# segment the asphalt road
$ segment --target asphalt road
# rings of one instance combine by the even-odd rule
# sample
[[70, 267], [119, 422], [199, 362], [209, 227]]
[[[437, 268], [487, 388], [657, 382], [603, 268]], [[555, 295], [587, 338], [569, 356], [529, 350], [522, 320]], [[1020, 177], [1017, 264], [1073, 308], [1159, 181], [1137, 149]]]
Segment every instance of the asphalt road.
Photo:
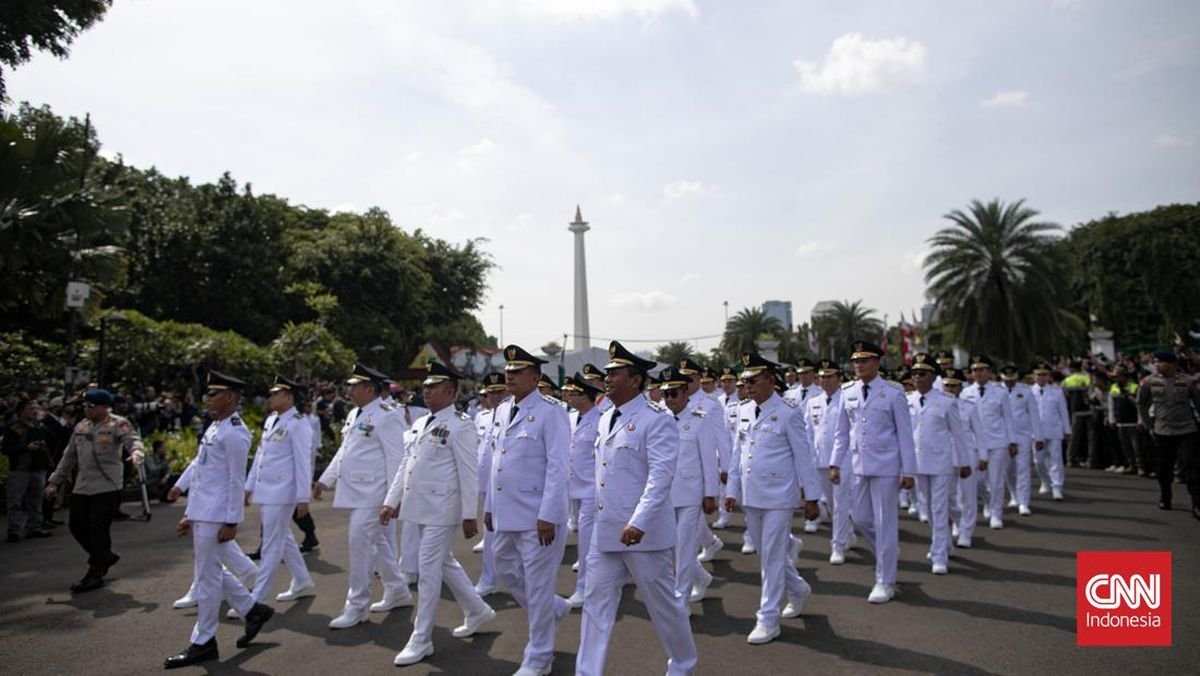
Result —
[[[740, 555], [741, 527], [723, 531], [727, 546], [710, 567], [717, 579], [692, 619], [702, 674], [738, 674], [798, 671], [1038, 674], [1195, 673], [1200, 632], [1200, 583], [1200, 525], [1186, 510], [1187, 490], [1177, 485], [1175, 511], [1163, 512], [1154, 507], [1158, 489], [1150, 479], [1071, 469], [1064, 503], [1037, 498], [1032, 517], [1007, 516], [1005, 530], [977, 529], [974, 549], [956, 551], [949, 576], [932, 577], [925, 560], [928, 527], [902, 515], [899, 593], [894, 602], [876, 607], [865, 602], [873, 579], [871, 554], [861, 548], [850, 551], [845, 567], [830, 566], [828, 531], [808, 536], [798, 569], [815, 590], [801, 618], [783, 621], [782, 635], [768, 646], [747, 645], [758, 597], [757, 557]], [[186, 591], [193, 571], [190, 539], [177, 540], [172, 531], [183, 510], [182, 504], [155, 506], [152, 521], [114, 523], [115, 548], [123, 557], [103, 589], [74, 597], [66, 590], [85, 571], [84, 556], [63, 526], [49, 539], [0, 546], [0, 671], [6, 674], [127, 674], [159, 671], [164, 658], [186, 646], [195, 610], [173, 611], [170, 603]], [[279, 612], [248, 649], [234, 647], [241, 623], [223, 619], [218, 638], [223, 660], [179, 671], [254, 674], [377, 673], [387, 670], [411, 631], [412, 609], [398, 610], [347, 631], [330, 631], [325, 624], [340, 612], [345, 594], [346, 514], [314, 502], [321, 548], [306, 558], [320, 594], [293, 604], [275, 604]], [[1092, 648], [1075, 646], [1075, 552], [1081, 550], [1164, 550], [1173, 552], [1173, 646], [1169, 648]], [[435, 654], [424, 663], [404, 669], [403, 673], [508, 674], [517, 669], [526, 638], [525, 615], [506, 594], [488, 598], [500, 615], [483, 633], [465, 641], [449, 634], [462, 618], [445, 591], [434, 634]], [[666, 659], [644, 609], [629, 586], [612, 639], [608, 671], [612, 674], [664, 673]], [[559, 626], [554, 674], [572, 674], [581, 618], [576, 610]], [[460, 537], [454, 551], [475, 580], [481, 560]], [[252, 508], [238, 538], [245, 549], [256, 547], [257, 512]], [[574, 574], [563, 564], [556, 580], [560, 595], [573, 590]], [[289, 578], [282, 570], [276, 583], [281, 591]], [[566, 560], [574, 561], [574, 536]]]

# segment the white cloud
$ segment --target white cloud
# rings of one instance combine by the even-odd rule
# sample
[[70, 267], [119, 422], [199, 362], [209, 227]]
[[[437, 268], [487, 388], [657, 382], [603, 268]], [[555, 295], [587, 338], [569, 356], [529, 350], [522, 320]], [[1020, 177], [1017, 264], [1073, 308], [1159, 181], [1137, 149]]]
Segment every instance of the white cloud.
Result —
[[905, 252], [901, 268], [902, 272], [907, 273], [919, 272], [923, 271], [924, 261], [930, 252], [927, 250], [914, 251], [910, 250]]
[[687, 284], [691, 282], [699, 280], [703, 276], [697, 272], [690, 272], [685, 274], [680, 278], [679, 282], [682, 286], [682, 284]]
[[812, 240], [798, 247], [795, 252], [795, 256], [800, 259], [818, 256], [831, 252], [836, 247], [836, 243], [825, 240]]
[[620, 207], [625, 205], [627, 201], [626, 197], [623, 193], [615, 192], [608, 196], [606, 200], [609, 205], [615, 207]]
[[987, 108], [1012, 107], [1024, 107], [1028, 105], [1029, 99], [1029, 92], [1021, 90], [1014, 90], [1010, 91], [999, 91], [990, 98], [982, 101], [980, 105]]
[[678, 301], [677, 297], [659, 290], [651, 290], [649, 291], [638, 291], [622, 292], [614, 294], [609, 298], [609, 303], [612, 307], [623, 310], [641, 311], [650, 312], [670, 307], [676, 305]]
[[700, 194], [704, 192], [705, 188], [702, 182], [685, 180], [681, 179], [667, 185], [663, 189], [664, 194], [667, 198], [672, 200], [679, 199], [688, 195]]
[[893, 87], [918, 83], [924, 80], [926, 73], [926, 48], [920, 43], [901, 36], [874, 41], [866, 39], [859, 33], [848, 33], [836, 39], [821, 64], [800, 60], [795, 61], [794, 65], [800, 77], [800, 87], [805, 92], [823, 95], [855, 95], [882, 91]]
[[694, 18], [698, 12], [693, 0], [522, 0], [521, 5], [522, 9], [530, 14], [542, 15], [565, 21], [573, 20], [612, 19], [627, 15], [634, 15], [649, 19], [672, 10], [681, 10]]
[[459, 154], [463, 156], [481, 156], [493, 154], [496, 150], [496, 144], [490, 139], [485, 137], [475, 144], [459, 150]]
[[1194, 137], [1188, 136], [1173, 132], [1165, 132], [1158, 135], [1154, 140], [1154, 145], [1161, 148], [1190, 148], [1196, 146], [1196, 141]]

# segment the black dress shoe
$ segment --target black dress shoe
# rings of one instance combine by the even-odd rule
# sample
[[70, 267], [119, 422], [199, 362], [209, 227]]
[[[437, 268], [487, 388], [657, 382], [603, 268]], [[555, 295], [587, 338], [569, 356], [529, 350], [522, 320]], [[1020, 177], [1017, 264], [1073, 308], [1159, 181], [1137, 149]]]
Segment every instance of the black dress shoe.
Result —
[[1173, 505], [1168, 501], [1161, 501], [1161, 499], [1158, 503], [1158, 508], [1161, 510], [1171, 510]]
[[70, 591], [76, 594], [88, 592], [101, 588], [104, 583], [102, 578], [89, 573], [88, 575], [70, 587]]
[[237, 640], [236, 645], [240, 648], [244, 648], [252, 641], [262, 628], [265, 623], [273, 616], [275, 611], [272, 607], [259, 603], [255, 603], [251, 610], [247, 612], [245, 619], [245, 634]]
[[120, 555], [114, 552], [110, 552], [107, 560], [104, 566], [102, 576], [106, 575], [109, 569], [121, 560]]
[[204, 644], [191, 644], [183, 651], [166, 659], [164, 665], [164, 669], [174, 669], [206, 661], [219, 659], [219, 653], [215, 637]]
[[255, 550], [247, 554], [248, 558], [254, 561], [260, 560], [261, 556], [261, 549]]
[[316, 549], [319, 545], [319, 541], [314, 538], [312, 540], [306, 539], [302, 543], [299, 548], [302, 553], [307, 553]]

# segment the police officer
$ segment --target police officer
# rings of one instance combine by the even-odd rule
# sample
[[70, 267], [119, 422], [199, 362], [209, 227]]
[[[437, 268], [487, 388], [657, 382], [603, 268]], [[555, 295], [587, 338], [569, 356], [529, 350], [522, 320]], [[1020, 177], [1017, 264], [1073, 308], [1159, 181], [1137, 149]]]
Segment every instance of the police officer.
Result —
[[576, 671], [580, 676], [603, 675], [609, 641], [625, 579], [631, 575], [668, 657], [667, 674], [690, 674], [696, 669], [697, 653], [687, 616], [686, 599], [676, 594], [671, 564], [675, 535], [675, 522], [670, 493], [677, 460], [678, 434], [674, 422], [663, 407], [648, 402], [641, 394], [648, 370], [656, 364], [635, 356], [615, 340], [609, 345], [609, 360], [605, 367], [607, 391], [614, 407], [601, 416], [596, 447], [596, 519], [591, 548]]
[[901, 488], [912, 489], [917, 470], [910, 414], [900, 385], [879, 378], [879, 366], [883, 351], [876, 345], [866, 341], [855, 341], [851, 347], [851, 361], [858, 379], [844, 386], [838, 407], [833, 454], [830, 463], [830, 479], [835, 485], [841, 482], [841, 469], [846, 466], [855, 474], [853, 521], [873, 545], [876, 557], [875, 583], [868, 597], [870, 603], [887, 603], [894, 595], [898, 553], [898, 493]]
[[557, 566], [562, 562], [566, 538], [565, 528], [568, 508], [567, 459], [570, 448], [570, 427], [567, 413], [556, 399], [537, 393], [540, 365], [546, 363], [515, 344], [504, 347], [506, 384], [511, 396], [496, 412], [503, 426], [496, 439], [489, 489], [485, 499], [485, 526], [494, 532], [496, 568], [500, 583], [528, 613], [529, 637], [518, 676], [548, 674], [552, 667], [554, 639], [557, 621], [571, 609], [566, 600], [554, 594]]
[[456, 410], [454, 404], [460, 374], [437, 361], [427, 364], [427, 375], [422, 384], [422, 395], [431, 412], [413, 423], [417, 437], [406, 458], [402, 470], [394, 477], [379, 516], [382, 524], [397, 516], [420, 530], [418, 602], [412, 635], [394, 661], [397, 666], [414, 664], [433, 654], [432, 633], [443, 581], [465, 614], [464, 624], [452, 630], [455, 638], [472, 636], [481, 626], [495, 618], [495, 611], [482, 600], [451, 551], [455, 531], [460, 530], [468, 540], [477, 534], [476, 510], [478, 469], [477, 460], [478, 437], [470, 419]]
[[[394, 405], [385, 406], [379, 397], [387, 376], [360, 363], [356, 364], [347, 384], [351, 386], [350, 397], [357, 407], [357, 412], [345, 430], [340, 448], [313, 488], [312, 497], [320, 500], [324, 491], [335, 488], [333, 507], [350, 510], [348, 534], [349, 543], [348, 590], [342, 613], [328, 624], [333, 629], [345, 629], [366, 621], [369, 612], [385, 612], [414, 603], [401, 573], [393, 540], [389, 540], [379, 519], [379, 511], [391, 482], [402, 464], [405, 422]], [[373, 567], [379, 574], [384, 586], [383, 599], [370, 605], [370, 589]]]
[[236, 641], [239, 648], [248, 645], [275, 612], [271, 607], [255, 601], [245, 586], [220, 565], [220, 549], [232, 542], [244, 514], [244, 497], [242, 489], [246, 482], [246, 463], [252, 435], [237, 412], [245, 382], [217, 371], [209, 371], [205, 403], [211, 422], [199, 443], [185, 516], [178, 522], [177, 535], [192, 534], [195, 562], [194, 596], [197, 603], [197, 616], [188, 647], [165, 660], [165, 669], [172, 669], [219, 658], [215, 635], [218, 627], [220, 602], [224, 599], [245, 621], [245, 634]]
[[69, 443], [55, 470], [48, 479], [44, 492], [47, 497], [54, 498], [61, 483], [70, 478], [71, 472], [78, 468], [71, 497], [69, 527], [72, 536], [88, 554], [88, 568], [83, 578], [71, 587], [72, 593], [82, 593], [100, 588], [107, 571], [121, 559], [111, 548], [110, 526], [114, 515], [118, 510], [123, 479], [123, 461], [126, 455], [131, 463], [140, 464], [144, 457], [144, 447], [136, 429], [126, 418], [109, 413], [114, 397], [105, 389], [91, 389], [84, 393], [83, 402], [84, 419], [76, 424]]
[[564, 383], [563, 390], [567, 402], [574, 410], [570, 413], [571, 437], [568, 465], [569, 499], [577, 505], [578, 531], [577, 548], [578, 552], [577, 575], [575, 590], [568, 600], [572, 608], [582, 608], [586, 586], [587, 560], [594, 526], [595, 506], [595, 442], [598, 432], [598, 424], [601, 413], [594, 401], [602, 392], [577, 372], [574, 377]]
[[1148, 378], [1138, 393], [1139, 427], [1150, 430], [1156, 448], [1158, 461], [1157, 478], [1160, 489], [1159, 509], [1172, 509], [1172, 483], [1176, 458], [1179, 457], [1183, 478], [1192, 500], [1192, 515], [1200, 520], [1200, 472], [1197, 468], [1200, 436], [1195, 416], [1200, 409], [1200, 390], [1188, 377], [1178, 372], [1177, 356], [1167, 349], [1153, 352], [1156, 373]]
[[986, 491], [984, 503], [984, 518], [989, 519], [989, 526], [993, 529], [1003, 529], [1003, 518], [1005, 479], [1010, 458], [1017, 457], [1019, 441], [1014, 423], [1008, 394], [1002, 386], [992, 382], [993, 363], [987, 356], [976, 354], [971, 359], [971, 376], [975, 382], [963, 388], [960, 398], [974, 403], [982, 425], [975, 439], [977, 447], [987, 451], [986, 465], [980, 468], [987, 472], [982, 484]]

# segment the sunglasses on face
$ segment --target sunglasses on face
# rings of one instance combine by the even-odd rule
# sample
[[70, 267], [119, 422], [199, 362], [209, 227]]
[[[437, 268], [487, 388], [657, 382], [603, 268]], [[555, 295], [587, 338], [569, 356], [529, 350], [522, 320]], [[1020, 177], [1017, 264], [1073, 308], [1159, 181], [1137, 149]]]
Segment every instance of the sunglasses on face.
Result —
[[661, 395], [665, 398], [674, 398], [682, 394], [682, 389], [672, 389], [670, 390], [663, 390]]

